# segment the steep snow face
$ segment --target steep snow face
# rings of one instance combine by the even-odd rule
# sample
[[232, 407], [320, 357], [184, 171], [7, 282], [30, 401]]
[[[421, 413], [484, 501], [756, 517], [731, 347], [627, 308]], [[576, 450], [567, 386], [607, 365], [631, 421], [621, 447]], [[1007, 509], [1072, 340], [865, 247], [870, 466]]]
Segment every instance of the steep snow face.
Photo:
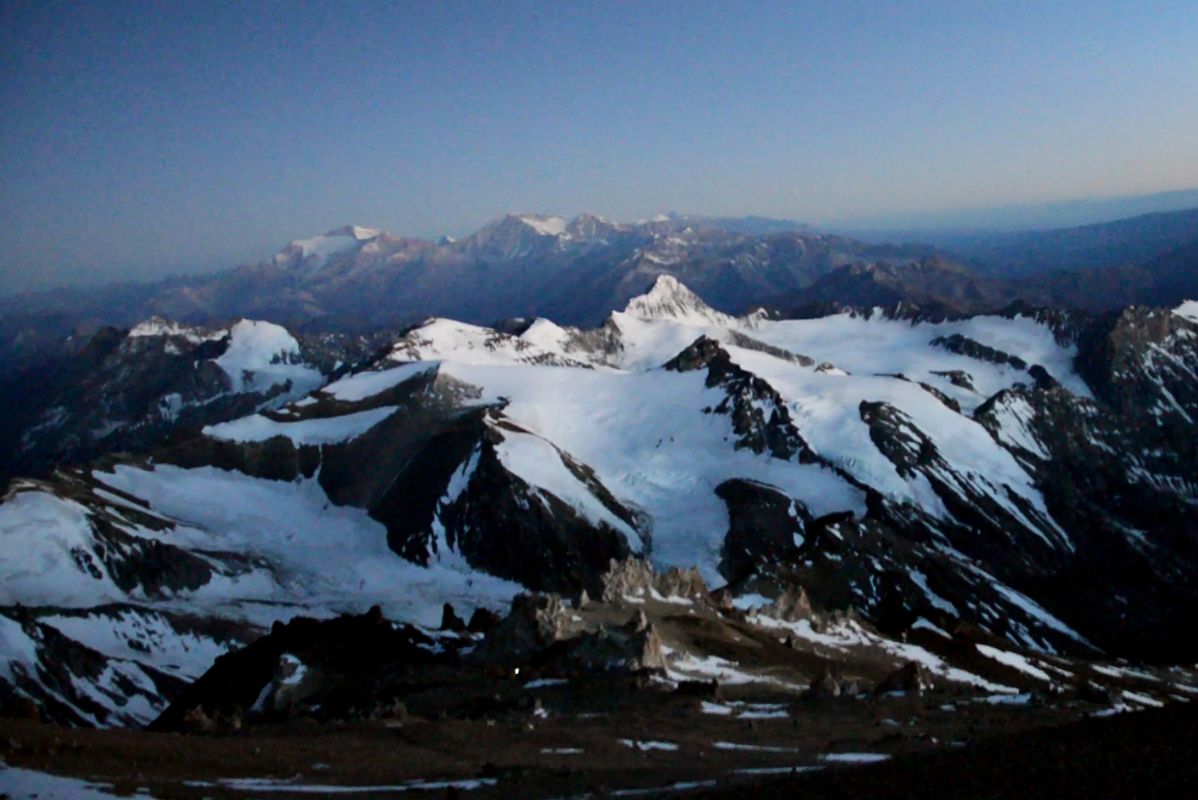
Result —
[[[564, 501], [577, 510], [583, 518], [596, 525], [606, 525], [623, 534], [633, 552], [642, 550], [642, 543], [636, 530], [608, 510], [582, 482], [566, 466], [561, 453], [545, 439], [527, 433], [505, 430], [500, 433], [501, 441], [496, 446], [496, 453], [506, 468], [532, 486], [545, 491]], [[454, 494], [452, 485], [446, 494]]]
[[[894, 501], [913, 505], [943, 519], [952, 518], [920, 473], [901, 474], [896, 464], [878, 448], [860, 411], [863, 403], [884, 403], [904, 413], [920, 433], [929, 438], [954, 473], [942, 475], [947, 484], [967, 483], [999, 505], [1037, 534], [1042, 526], [1013, 504], [1008, 496], [1014, 493], [1046, 519], [1050, 517], [1034, 481], [1008, 450], [1000, 446], [982, 425], [943, 404], [917, 384], [886, 376], [858, 376], [792, 364], [763, 353], [731, 347], [727, 348], [737, 363], [770, 383], [786, 401], [801, 435], [816, 453]], [[1066, 541], [1063, 531], [1054, 531]]]
[[1198, 323], [1198, 300], [1187, 300], [1174, 309], [1173, 313], [1196, 323]]
[[623, 312], [613, 312], [609, 321], [619, 332], [621, 350], [615, 361], [623, 369], [642, 370], [659, 367], [702, 335], [720, 342], [731, 342], [737, 333], [755, 336], [754, 326], [749, 319], [736, 318], [713, 309], [671, 275], [660, 275], [647, 293], [631, 299]]
[[230, 340], [227, 351], [214, 361], [228, 374], [233, 392], [264, 392], [277, 385], [290, 383], [289, 396], [301, 396], [319, 387], [324, 379], [319, 371], [301, 363], [299, 342], [284, 328], [269, 322], [241, 320], [230, 329]]
[[[282, 615], [301, 613], [324, 615], [382, 604], [398, 618], [433, 626], [439, 621], [441, 604], [449, 600], [469, 607], [503, 605], [519, 587], [476, 572], [419, 567], [396, 556], [387, 546], [385, 529], [360, 509], [333, 505], [315, 481], [292, 483], [257, 479], [213, 468], [185, 469], [163, 465], [149, 471], [121, 466], [111, 473], [96, 472], [96, 479], [146, 500], [153, 511], [176, 523], [162, 531], [142, 527], [129, 530], [137, 537], [210, 552], [236, 553], [249, 559], [239, 574], [217, 575], [199, 588], [153, 604], [162, 608], [227, 616], [267, 625], [280, 614], [267, 606], [274, 602], [293, 607]], [[0, 506], [0, 531], [4, 545], [0, 560], [0, 605], [26, 604], [79, 608], [124, 601], [149, 602], [138, 590], [130, 594], [119, 589], [95, 559], [85, 558], [96, 545], [91, 521], [81, 505], [42, 491], [23, 491]]]
[[359, 613], [378, 603], [391, 617], [427, 625], [437, 625], [444, 601], [469, 608], [480, 606], [502, 607], [519, 588], [514, 584], [467, 569], [453, 570], [440, 566], [424, 568], [398, 558], [387, 546], [385, 528], [360, 509], [333, 505], [316, 481], [286, 482], [263, 480], [213, 468], [185, 469], [163, 466], [147, 471], [121, 466], [112, 473], [94, 473], [102, 482], [147, 500], [155, 512], [186, 523], [161, 535], [181, 546], [250, 554], [263, 560], [269, 568], [202, 587], [194, 594], [193, 602], [232, 603], [239, 607], [226, 613], [269, 624], [279, 613], [256, 604], [279, 602], [292, 607], [294, 612], [322, 615], [352, 610]]
[[0, 505], [0, 605], [56, 605], [68, 607], [90, 606], [123, 599], [123, 593], [104, 570], [86, 568], [96, 562], [96, 546], [85, 510], [77, 503], [43, 492], [19, 492]]
[[1034, 411], [1023, 396], [1007, 394], [993, 404], [991, 413], [996, 423], [996, 435], [1008, 448], [1024, 451], [1042, 459], [1049, 459], [1050, 455], [1035, 435], [1033, 428]]
[[611, 315], [611, 322], [620, 334], [621, 350], [615, 360], [619, 367], [631, 371], [641, 371], [660, 367], [701, 336], [706, 336], [721, 342], [730, 341], [735, 326], [723, 325], [699, 316], [690, 316], [683, 320], [669, 319], [648, 319], [623, 312], [616, 312]]
[[571, 332], [548, 319], [538, 318], [518, 337], [523, 341], [528, 343], [544, 351], [565, 355], [564, 343], [568, 340]]
[[[111, 473], [93, 473], [102, 484], [131, 493], [149, 503], [136, 512], [154, 514], [164, 525], [148, 527], [113, 513], [105, 523], [137, 541], [173, 549], [169, 562], [144, 568], [179, 567], [178, 552], [212, 568], [195, 588], [148, 594], [141, 583], [122, 590], [107, 559], [120, 540], [103, 540], [96, 515], [78, 502], [36, 489], [17, 492], [0, 505], [0, 606], [39, 606], [57, 609], [26, 625], [0, 612], [0, 678], [15, 686], [33, 682], [85, 724], [146, 725], [163, 710], [165, 699], [147, 669], [190, 680], [202, 674], [220, 654], [242, 642], [226, 633], [249, 625], [261, 629], [297, 615], [324, 617], [381, 606], [390, 618], [435, 627], [446, 601], [468, 611], [476, 607], [505, 608], [520, 586], [473, 570], [462, 561], [423, 567], [404, 560], [388, 548], [385, 528], [360, 509], [333, 505], [315, 480], [292, 482], [261, 480], [213, 468], [187, 469], [166, 466], [142, 470], [121, 465]], [[106, 657], [102, 673], [84, 674], [58, 668], [66, 682], [48, 681], [46, 660], [56, 658], [38, 630], [55, 629], [74, 648], [85, 647]], [[117, 512], [132, 505], [103, 488], [93, 493]], [[128, 563], [133, 576], [143, 567]]]
[[418, 362], [382, 370], [361, 372], [341, 379], [322, 388], [321, 393], [345, 402], [359, 402], [389, 389], [436, 368], [436, 363]]
[[64, 613], [43, 617], [42, 621], [77, 642], [111, 658], [148, 663], [154, 668], [185, 680], [194, 680], [204, 673], [227, 648], [222, 642], [194, 631], [181, 631], [169, 622], [169, 617], [154, 609], [136, 609], [125, 607], [118, 610], [100, 610], [79, 614]]

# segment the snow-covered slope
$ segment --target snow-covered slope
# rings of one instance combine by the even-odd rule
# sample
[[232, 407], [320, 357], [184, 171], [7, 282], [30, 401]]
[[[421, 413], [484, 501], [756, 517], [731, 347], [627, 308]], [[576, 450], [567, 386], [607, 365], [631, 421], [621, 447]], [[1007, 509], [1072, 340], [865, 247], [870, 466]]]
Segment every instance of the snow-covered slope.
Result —
[[484, 364], [510, 364], [517, 363], [540, 364], [552, 363], [569, 366], [583, 366], [583, 362], [570, 357], [562, 343], [542, 338], [542, 342], [537, 344], [536, 337], [514, 336], [479, 326], [442, 319], [432, 319], [403, 337], [393, 348], [389, 356], [391, 361], [418, 361], [451, 360], [463, 363]]
[[[520, 587], [466, 567], [416, 566], [388, 549], [386, 529], [360, 509], [333, 505], [317, 481], [279, 482], [213, 468], [185, 469], [161, 465], [151, 468], [119, 467], [73, 483], [71, 499], [38, 485], [20, 486], [0, 507], [0, 678], [52, 705], [60, 718], [90, 724], [145, 724], [163, 710], [174, 684], [199, 677], [217, 655], [252, 638], [276, 621], [300, 614], [321, 617], [381, 606], [390, 617], [435, 626], [446, 601], [463, 608], [504, 606]], [[36, 618], [22, 613], [19, 606], [41, 607]]]
[[24, 431], [18, 451], [11, 459], [24, 474], [45, 474], [47, 468], [79, 463], [108, 451], [138, 452], [153, 448], [168, 433], [234, 420], [262, 408], [276, 407], [317, 389], [340, 361], [359, 358], [371, 345], [339, 336], [307, 337], [304, 344], [282, 326], [256, 320], [240, 320], [229, 326], [193, 326], [153, 317], [124, 332], [107, 328], [95, 336], [86, 352], [42, 384], [36, 402], [43, 410]]
[[[1198, 607], [1187, 573], [1187, 543], [1197, 534], [1198, 464], [1184, 435], [1198, 395], [1198, 326], [1181, 310], [1130, 313], [1106, 336], [1074, 333], [1048, 315], [982, 316], [938, 323], [894, 318], [879, 311], [776, 322], [761, 314], [738, 318], [715, 311], [677, 280], [666, 275], [595, 329], [569, 328], [541, 318], [509, 333], [438, 318], [406, 332], [371, 363], [330, 383], [301, 361], [299, 341], [276, 325], [238, 322], [214, 363], [243, 391], [273, 387], [278, 401], [171, 442], [147, 460], [98, 467], [45, 484], [25, 484], [0, 507], [0, 614], [8, 614], [0, 658], [9, 684], [35, 686], [48, 637], [99, 653], [139, 681], [191, 674], [177, 662], [185, 614], [246, 626], [246, 637], [274, 618], [381, 606], [392, 617], [431, 625], [447, 599], [462, 607], [503, 605], [519, 588], [592, 593], [611, 559], [639, 553], [658, 567], [695, 567], [707, 582], [750, 595], [763, 579], [802, 588], [820, 605], [855, 610], [897, 637], [920, 620], [930, 630], [953, 631], [958, 625], [1033, 652], [1084, 654], [1168, 646], [1168, 627]], [[134, 719], [141, 713], [101, 704], [84, 710], [70, 689], [50, 688], [81, 720]], [[192, 631], [199, 652], [212, 653], [235, 640]], [[130, 652], [129, 625], [148, 632], [143, 656]], [[8, 612], [19, 603], [56, 611], [28, 618]], [[189, 335], [157, 321], [143, 335]], [[98, 672], [78, 679], [92, 689], [113, 678]], [[1112, 624], [1136, 608], [1143, 625]], [[151, 707], [168, 692], [145, 689]]]
[[290, 383], [292, 395], [301, 396], [318, 387], [324, 380], [319, 371], [301, 363], [299, 343], [284, 327], [267, 322], [242, 320], [230, 327], [228, 348], [215, 362], [227, 373], [234, 392], [262, 391], [277, 385]]

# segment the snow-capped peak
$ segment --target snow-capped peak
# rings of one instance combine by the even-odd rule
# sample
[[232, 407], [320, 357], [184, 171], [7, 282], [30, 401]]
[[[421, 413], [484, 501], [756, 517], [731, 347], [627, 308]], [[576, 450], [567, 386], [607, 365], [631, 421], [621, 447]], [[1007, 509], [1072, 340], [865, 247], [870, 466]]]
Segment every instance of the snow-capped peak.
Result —
[[264, 391], [277, 384], [290, 381], [295, 395], [299, 396], [318, 387], [323, 379], [319, 372], [303, 363], [299, 343], [284, 327], [269, 322], [241, 319], [229, 329], [230, 340], [228, 348], [215, 362], [229, 377], [233, 392], [247, 392]]
[[324, 263], [330, 256], [358, 248], [364, 243], [381, 236], [381, 230], [354, 225], [347, 225], [329, 231], [323, 235], [309, 238], [294, 240], [275, 257], [275, 261], [280, 263], [293, 260], [298, 263], [311, 262], [317, 266]]
[[541, 235], [548, 236], [559, 236], [565, 233], [568, 222], [564, 217], [539, 215], [516, 215], [516, 219], [528, 226]]
[[660, 274], [648, 292], [630, 299], [623, 313], [643, 319], [669, 319], [681, 321], [694, 321], [702, 324], [735, 325], [736, 319], [710, 308], [700, 297], [671, 275]]

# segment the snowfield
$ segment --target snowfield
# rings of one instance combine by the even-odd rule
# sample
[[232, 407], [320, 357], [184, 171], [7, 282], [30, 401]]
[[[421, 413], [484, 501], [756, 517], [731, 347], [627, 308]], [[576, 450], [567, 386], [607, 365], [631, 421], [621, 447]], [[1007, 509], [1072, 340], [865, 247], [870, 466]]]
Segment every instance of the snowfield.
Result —
[[269, 622], [279, 615], [262, 604], [281, 604], [293, 607], [295, 613], [324, 615], [346, 611], [360, 612], [380, 604], [391, 618], [436, 626], [445, 601], [469, 609], [483, 605], [494, 608], [505, 606], [519, 589], [517, 585], [478, 572], [453, 570], [441, 566], [421, 567], [397, 557], [386, 545], [386, 529], [360, 509], [332, 504], [315, 480], [293, 483], [256, 479], [211, 467], [190, 470], [160, 465], [151, 471], [119, 466], [113, 473], [95, 473], [106, 484], [148, 500], [154, 510], [180, 522], [181, 527], [171, 532], [171, 540], [188, 546], [252, 553], [266, 560], [267, 568], [201, 588], [187, 601], [241, 605], [247, 620]]
[[[903, 476], [874, 443], [858, 409], [863, 402], [884, 402], [905, 414], [973, 490], [988, 496], [1053, 547], [1072, 546], [1053, 521], [1024, 466], [968, 414], [996, 391], [1032, 381], [1026, 370], [959, 355], [931, 342], [957, 333], [1042, 366], [1071, 391], [1088, 398], [1089, 390], [1072, 367], [1073, 347], [1058, 344], [1050, 328], [1030, 318], [981, 317], [946, 323], [921, 323], [845, 313], [814, 320], [771, 321], [760, 315], [737, 319], [711, 309], [677, 280], [663, 275], [650, 291], [610, 317], [619, 345], [612, 353], [585, 349], [578, 331], [537, 319], [518, 337], [446, 319], [434, 319], [407, 335], [380, 368], [351, 375], [323, 388], [322, 395], [359, 403], [432, 369], [481, 390], [480, 403], [504, 403], [504, 414], [532, 435], [505, 433], [500, 455], [506, 467], [533, 485], [574, 506], [584, 518], [620, 529], [637, 552], [643, 549], [658, 566], [698, 566], [707, 581], [719, 583], [718, 565], [728, 522], [726, 506], [713, 492], [720, 483], [737, 477], [768, 484], [803, 502], [815, 516], [842, 511], [865, 514], [865, 493], [828, 468], [782, 460], [732, 447], [735, 434], [726, 415], [704, 413], [723, 399], [722, 389], [705, 386], [705, 372], [677, 373], [660, 367], [702, 335], [722, 342], [736, 364], [763, 379], [782, 396], [802, 438], [830, 464], [896, 502], [909, 503], [947, 521], [952, 518], [922, 474]], [[215, 438], [252, 443], [282, 434], [297, 444], [329, 444], [364, 435], [394, 410], [386, 406], [326, 419], [279, 422], [257, 415], [204, 429]], [[639, 534], [605, 509], [560, 463], [559, 451], [587, 465], [622, 504], [641, 513], [650, 527]], [[276, 331], [254, 328], [243, 331], [237, 353], [258, 353], [233, 359], [247, 368], [279, 367], [263, 355], [292, 353], [293, 343]], [[1040, 455], [1043, 451], [1026, 431], [1020, 407], [1004, 408], [1003, 442]], [[814, 360], [812, 366], [746, 347], [744, 337]], [[962, 404], [956, 413], [919, 384], [924, 382]], [[961, 387], [944, 375], [955, 370], [967, 374], [973, 389]]]
[[[441, 372], [483, 389], [485, 400], [508, 400], [504, 415], [593, 468], [598, 478], [625, 504], [645, 511], [652, 521], [650, 556], [658, 566], [699, 566], [707, 581], [721, 582], [716, 568], [728, 522], [726, 507], [713, 489], [728, 478], [743, 477], [775, 485], [808, 504], [817, 515], [847, 509], [864, 514], [864, 495], [830, 471], [816, 465], [798, 465], [730, 447], [734, 435], [727, 417], [702, 412], [722, 399], [720, 391], [706, 388], [702, 372], [678, 373], [658, 369], [640, 372], [614, 372], [538, 366], [480, 366], [443, 362]], [[511, 461], [518, 474], [532, 474], [532, 465], [523, 466], [517, 454]]]
[[421, 363], [417, 362], [379, 371], [368, 371], [349, 376], [325, 386], [321, 391], [321, 395], [327, 395], [344, 402], [359, 402], [403, 383], [417, 376], [436, 368], [436, 363]]
[[[1027, 369], [952, 352], [934, 341], [958, 335], [1045, 369], [1066, 391], [1087, 399], [1092, 393], [1073, 367], [1075, 349], [1031, 317], [984, 316], [938, 324], [845, 313], [819, 319], [773, 321], [760, 314], [737, 318], [712, 310], [674, 278], [663, 278], [597, 330], [581, 331], [538, 318], [518, 336], [438, 318], [405, 334], [390, 352], [367, 368], [330, 383], [300, 360], [299, 342], [280, 325], [243, 320], [228, 329], [229, 347], [216, 361], [237, 393], [275, 391], [293, 406], [206, 426], [203, 435], [225, 443], [256, 443], [282, 436], [331, 465], [330, 448], [403, 425], [404, 391], [448, 405], [451, 420], [473, 419], [484, 438], [467, 443], [432, 488], [429, 567], [407, 561], [388, 546], [388, 529], [361, 508], [333, 503], [316, 477], [272, 481], [213, 466], [186, 469], [151, 460], [95, 469], [93, 497], [53, 493], [51, 484], [23, 484], [0, 504], [0, 605], [50, 608], [39, 622], [112, 659], [108, 671], [87, 688], [107, 707], [115, 685], [148, 686], [121, 710], [125, 721], [145, 721], [156, 714], [147, 668], [190, 680], [231, 643], [178, 627], [177, 615], [194, 614], [261, 627], [296, 615], [327, 616], [380, 606], [389, 618], [435, 627], [447, 602], [466, 616], [475, 608], [503, 609], [523, 587], [473, 568], [451, 542], [445, 510], [468, 489], [486, 451], [552, 513], [551, 497], [569, 506], [590, 526], [611, 529], [659, 569], [696, 567], [710, 587], [720, 586], [731, 515], [715, 488], [733, 479], [770, 486], [817, 517], [844, 512], [859, 518], [882, 502], [978, 537], [988, 528], [952, 516], [956, 497], [981, 498], [998, 531], [1026, 528], [1049, 553], [1065, 557], [1077, 546], [1052, 516], [1030, 469], [1050, 454], [1034, 432], [1032, 407], [1016, 392], [991, 405], [994, 434], [972, 417], [996, 392], [1035, 382]], [[854, 622], [823, 629], [766, 616], [767, 597], [749, 593], [734, 602], [757, 624], [829, 655], [866, 648], [921, 665], [941, 679], [1011, 696], [1018, 690], [958, 668], [927, 648], [879, 636]], [[977, 586], [993, 588], [992, 612], [1018, 616], [1006, 629], [1014, 645], [1051, 653], [1044, 631], [1087, 646], [1086, 639], [1043, 607], [947, 545], [931, 543]], [[179, 548], [212, 570], [195, 589], [147, 588], [103, 566], [140, 542]], [[802, 456], [780, 457], [743, 446], [728, 402], [738, 399], [803, 442]], [[734, 370], [755, 388], [742, 398], [705, 367], [680, 372], [663, 366], [702, 336], [718, 342]], [[966, 595], [932, 591], [930, 570], [910, 572], [911, 589], [927, 603], [918, 627], [949, 638], [939, 613], [955, 619], [979, 610]], [[0, 613], [0, 677], [37, 672], [38, 645], [18, 622]], [[679, 679], [714, 676], [731, 683], [770, 682], [719, 657], [677, 653], [669, 668]], [[1036, 681], [1051, 681], [1046, 662], [981, 644], [977, 654]], [[314, 259], [371, 237], [367, 230], [294, 244]], [[163, 320], [150, 320], [129, 335], [208, 336]], [[864, 418], [873, 403], [890, 412], [890, 452]], [[562, 235], [564, 220], [527, 217], [524, 222], [546, 236]], [[902, 445], [918, 451], [917, 470], [893, 454]], [[1190, 301], [1174, 313], [1198, 321], [1198, 303]], [[286, 420], [314, 407], [326, 416]]]

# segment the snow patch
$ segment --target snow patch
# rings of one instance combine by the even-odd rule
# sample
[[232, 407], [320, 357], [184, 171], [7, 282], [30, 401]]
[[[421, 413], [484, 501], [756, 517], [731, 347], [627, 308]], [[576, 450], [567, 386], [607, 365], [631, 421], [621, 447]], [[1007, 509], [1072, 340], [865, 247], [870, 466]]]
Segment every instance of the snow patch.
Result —
[[882, 762], [891, 759], [891, 754], [859, 752], [853, 753], [836, 753], [821, 755], [821, 760], [830, 763], [865, 764]]
[[1198, 324], [1198, 300], [1187, 300], [1182, 303], [1173, 310], [1173, 313]]
[[991, 659], [1045, 682], [1052, 682], [1052, 678], [1047, 673], [1035, 666], [1025, 657], [1021, 655], [982, 644], [977, 644], [976, 649], [985, 656]]
[[367, 432], [397, 411], [398, 406], [384, 406], [377, 408], [333, 417], [308, 419], [291, 422], [279, 422], [259, 414], [227, 422], [204, 427], [203, 434], [215, 439], [238, 442], [261, 442], [279, 436], [287, 437], [297, 446], [335, 444], [349, 441]]
[[625, 746], [642, 751], [658, 750], [665, 751], [677, 751], [680, 747], [674, 743], [662, 741], [625, 739], [618, 739]]
[[399, 385], [415, 377], [436, 369], [437, 363], [416, 362], [382, 370], [362, 372], [341, 379], [324, 387], [320, 392], [343, 402], [359, 402]]

